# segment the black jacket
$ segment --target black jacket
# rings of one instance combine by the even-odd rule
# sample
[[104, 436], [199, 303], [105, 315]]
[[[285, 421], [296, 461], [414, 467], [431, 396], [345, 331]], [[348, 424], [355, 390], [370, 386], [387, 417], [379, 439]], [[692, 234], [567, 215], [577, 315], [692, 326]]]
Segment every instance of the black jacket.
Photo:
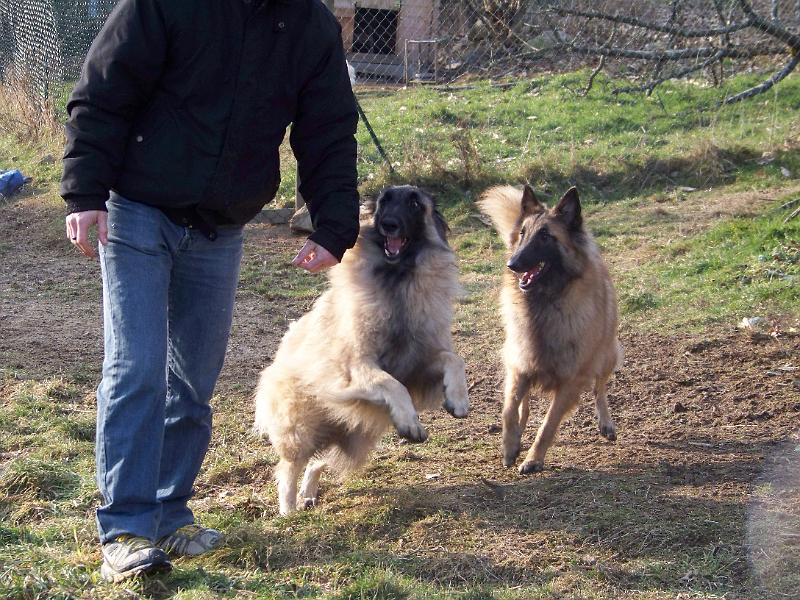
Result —
[[218, 223], [245, 223], [275, 196], [280, 181], [278, 149], [291, 122], [290, 142], [298, 163], [300, 190], [308, 205], [316, 230], [310, 237], [338, 257], [356, 242], [358, 227], [355, 133], [358, 117], [346, 67], [338, 22], [318, 0], [122, 0], [115, 8], [89, 51], [81, 76], [68, 102], [67, 140], [61, 191], [70, 212], [103, 209], [110, 189], [130, 199], [169, 210], [193, 206]]

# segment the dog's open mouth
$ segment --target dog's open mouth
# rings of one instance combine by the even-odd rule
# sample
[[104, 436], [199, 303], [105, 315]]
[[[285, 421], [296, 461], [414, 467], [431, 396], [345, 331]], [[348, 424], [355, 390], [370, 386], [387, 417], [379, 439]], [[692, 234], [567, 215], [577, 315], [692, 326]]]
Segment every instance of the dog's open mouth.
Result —
[[385, 238], [384, 247], [384, 252], [387, 257], [393, 259], [399, 257], [399, 256], [408, 244], [408, 239], [404, 237], [387, 235]]
[[526, 291], [530, 289], [545, 270], [546, 266], [546, 262], [540, 262], [529, 270], [523, 273], [518, 274], [519, 280], [519, 288], [524, 291]]

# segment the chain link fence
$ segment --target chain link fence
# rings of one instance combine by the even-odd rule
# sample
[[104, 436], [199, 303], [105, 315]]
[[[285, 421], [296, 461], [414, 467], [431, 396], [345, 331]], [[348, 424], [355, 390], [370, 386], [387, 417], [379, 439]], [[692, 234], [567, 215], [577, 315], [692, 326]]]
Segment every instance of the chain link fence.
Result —
[[75, 2], [64, 0], [0, 0], [0, 83], [7, 85], [12, 84], [25, 90], [33, 101], [37, 101], [44, 105], [78, 77], [83, 60], [92, 41], [115, 4], [116, 0], [87, 0]]
[[[766, 86], [770, 87], [791, 72], [800, 58], [800, 0], [642, 0], [634, 3], [617, 0], [323, 0], [341, 23], [343, 42], [350, 62], [357, 72], [357, 84], [451, 84], [477, 78], [526, 78], [537, 72], [590, 67], [630, 80], [629, 90], [651, 91], [667, 78], [704, 77], [712, 83], [744, 70], [764, 69]], [[88, 47], [117, 0], [0, 0], [0, 83], [23, 85], [34, 101], [43, 102], [66, 90], [77, 77]]]

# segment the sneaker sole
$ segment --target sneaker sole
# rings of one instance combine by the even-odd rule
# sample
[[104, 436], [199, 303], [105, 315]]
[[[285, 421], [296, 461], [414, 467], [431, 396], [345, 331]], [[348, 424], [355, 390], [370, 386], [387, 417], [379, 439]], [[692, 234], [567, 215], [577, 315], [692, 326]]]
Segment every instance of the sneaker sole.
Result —
[[116, 571], [104, 561], [101, 566], [100, 571], [102, 577], [106, 582], [113, 583], [118, 583], [125, 580], [139, 576], [146, 575], [151, 575], [167, 573], [172, 570], [172, 565], [168, 562], [138, 566], [132, 569], [125, 571]]

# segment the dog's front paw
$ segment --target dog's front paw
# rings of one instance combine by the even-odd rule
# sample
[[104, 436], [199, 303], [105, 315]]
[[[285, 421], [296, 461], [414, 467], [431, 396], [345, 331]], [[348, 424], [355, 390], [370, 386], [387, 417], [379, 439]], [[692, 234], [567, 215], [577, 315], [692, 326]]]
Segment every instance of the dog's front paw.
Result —
[[615, 426], [612, 424], [608, 424], [599, 426], [599, 431], [601, 436], [612, 442], [616, 441], [617, 437]]
[[519, 450], [515, 451], [517, 452], [512, 452], [504, 453], [503, 458], [503, 467], [509, 468], [514, 465], [519, 454]]
[[611, 426], [605, 426], [600, 428], [600, 433], [603, 437], [612, 442], [616, 441], [617, 437], [615, 427]]
[[469, 403], [466, 397], [457, 401], [453, 401], [449, 398], [445, 399], [443, 406], [448, 413], [455, 418], [465, 418], [469, 412]]
[[456, 365], [446, 369], [443, 380], [443, 385], [444, 399], [443, 406], [448, 413], [456, 418], [463, 418], [467, 416], [469, 411], [469, 404], [468, 389], [463, 360], [455, 355], [451, 355], [451, 364], [455, 361]]
[[521, 451], [521, 445], [518, 440], [504, 440], [503, 447], [503, 467], [509, 468], [514, 465]]
[[543, 462], [539, 461], [526, 460], [519, 468], [519, 474], [525, 475], [540, 472], [544, 470]]
[[421, 443], [426, 441], [428, 437], [428, 433], [422, 425], [418, 418], [415, 422], [403, 425], [395, 425], [399, 436], [413, 443]]

